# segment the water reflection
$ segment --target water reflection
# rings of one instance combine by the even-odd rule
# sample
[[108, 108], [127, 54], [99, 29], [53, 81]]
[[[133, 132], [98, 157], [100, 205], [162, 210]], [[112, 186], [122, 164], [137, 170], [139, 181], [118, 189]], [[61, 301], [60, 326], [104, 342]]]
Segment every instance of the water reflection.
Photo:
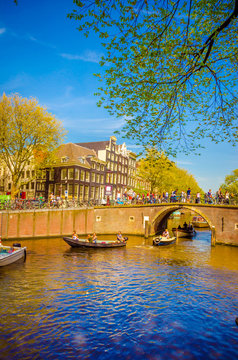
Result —
[[139, 237], [130, 237], [126, 248], [108, 249], [72, 249], [61, 239], [26, 240], [21, 243], [28, 248], [27, 262], [0, 269], [1, 292], [0, 297], [1, 334], [0, 338], [1, 360], [28, 359], [204, 359], [235, 359], [238, 351], [237, 339], [238, 329], [234, 321], [238, 313], [237, 297], [238, 283], [238, 248], [223, 246], [210, 247], [210, 231], [199, 231], [193, 240], [179, 239], [178, 243], [163, 247], [152, 247], [152, 240]]

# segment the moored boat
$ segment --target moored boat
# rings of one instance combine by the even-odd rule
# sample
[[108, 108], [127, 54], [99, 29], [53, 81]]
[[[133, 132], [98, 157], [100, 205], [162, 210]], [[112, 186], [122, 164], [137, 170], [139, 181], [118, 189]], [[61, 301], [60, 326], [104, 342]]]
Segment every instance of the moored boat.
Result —
[[195, 227], [204, 228], [208, 228], [209, 226], [205, 219], [200, 216], [194, 216], [192, 220], [192, 225]]
[[176, 237], [173, 237], [169, 238], [161, 236], [156, 236], [158, 237], [153, 238], [153, 245], [155, 246], [159, 246], [168, 245], [174, 243], [176, 241]]
[[66, 243], [72, 247], [78, 247], [97, 248], [107, 248], [122, 247], [126, 246], [126, 245], [128, 238], [124, 238], [125, 240], [126, 241], [112, 240], [97, 240], [93, 242], [90, 242], [86, 239], [75, 239], [68, 237], [63, 237], [63, 239]]
[[0, 266], [4, 266], [9, 265], [16, 262], [20, 260], [25, 260], [26, 258], [26, 247], [10, 246], [0, 246]]

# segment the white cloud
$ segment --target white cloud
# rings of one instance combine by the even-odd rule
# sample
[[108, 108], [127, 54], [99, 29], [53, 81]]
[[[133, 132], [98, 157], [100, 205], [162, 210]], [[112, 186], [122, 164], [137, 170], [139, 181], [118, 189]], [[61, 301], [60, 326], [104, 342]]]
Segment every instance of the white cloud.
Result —
[[104, 53], [98, 53], [93, 51], [87, 50], [81, 55], [76, 55], [65, 53], [61, 53], [60, 56], [69, 60], [80, 60], [86, 62], [99, 63], [103, 54]]
[[0, 28], [0, 35], [1, 35], [6, 32], [6, 28]]
[[183, 160], [179, 160], [175, 162], [179, 165], [190, 165], [194, 164], [190, 161]]

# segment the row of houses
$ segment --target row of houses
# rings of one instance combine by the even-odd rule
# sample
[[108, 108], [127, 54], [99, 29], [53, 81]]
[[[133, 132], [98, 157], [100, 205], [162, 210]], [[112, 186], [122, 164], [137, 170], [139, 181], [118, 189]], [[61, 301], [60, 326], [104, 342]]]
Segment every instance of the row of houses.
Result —
[[[116, 143], [117, 138], [112, 135], [108, 141], [104, 141], [81, 143], [71, 143], [63, 144], [58, 148], [54, 165], [50, 168], [41, 170], [34, 173], [35, 170], [29, 166], [23, 173], [21, 191], [26, 198], [35, 198], [42, 197], [46, 199], [52, 194], [57, 197], [63, 197], [78, 199], [82, 201], [94, 200], [99, 201], [106, 198], [115, 199], [127, 192], [137, 189], [150, 191], [150, 184], [138, 176], [136, 171], [137, 167], [136, 154], [128, 150], [125, 143], [120, 145]], [[11, 193], [11, 177], [4, 178], [0, 172], [0, 193]]]

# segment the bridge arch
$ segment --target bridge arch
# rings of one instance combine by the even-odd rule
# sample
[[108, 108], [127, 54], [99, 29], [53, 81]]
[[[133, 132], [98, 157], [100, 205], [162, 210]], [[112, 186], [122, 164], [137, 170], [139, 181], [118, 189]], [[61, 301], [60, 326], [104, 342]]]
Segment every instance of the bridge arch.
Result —
[[201, 210], [195, 207], [187, 205], [176, 205], [176, 204], [172, 206], [167, 206], [162, 209], [156, 214], [152, 220], [151, 225], [151, 231], [154, 235], [155, 234], [157, 233], [159, 228], [163, 229], [164, 228], [168, 218], [173, 212], [177, 210], [186, 209], [192, 211], [196, 214], [203, 217], [206, 221], [207, 222], [212, 233], [211, 240], [213, 246], [215, 243], [215, 227], [211, 220]]

